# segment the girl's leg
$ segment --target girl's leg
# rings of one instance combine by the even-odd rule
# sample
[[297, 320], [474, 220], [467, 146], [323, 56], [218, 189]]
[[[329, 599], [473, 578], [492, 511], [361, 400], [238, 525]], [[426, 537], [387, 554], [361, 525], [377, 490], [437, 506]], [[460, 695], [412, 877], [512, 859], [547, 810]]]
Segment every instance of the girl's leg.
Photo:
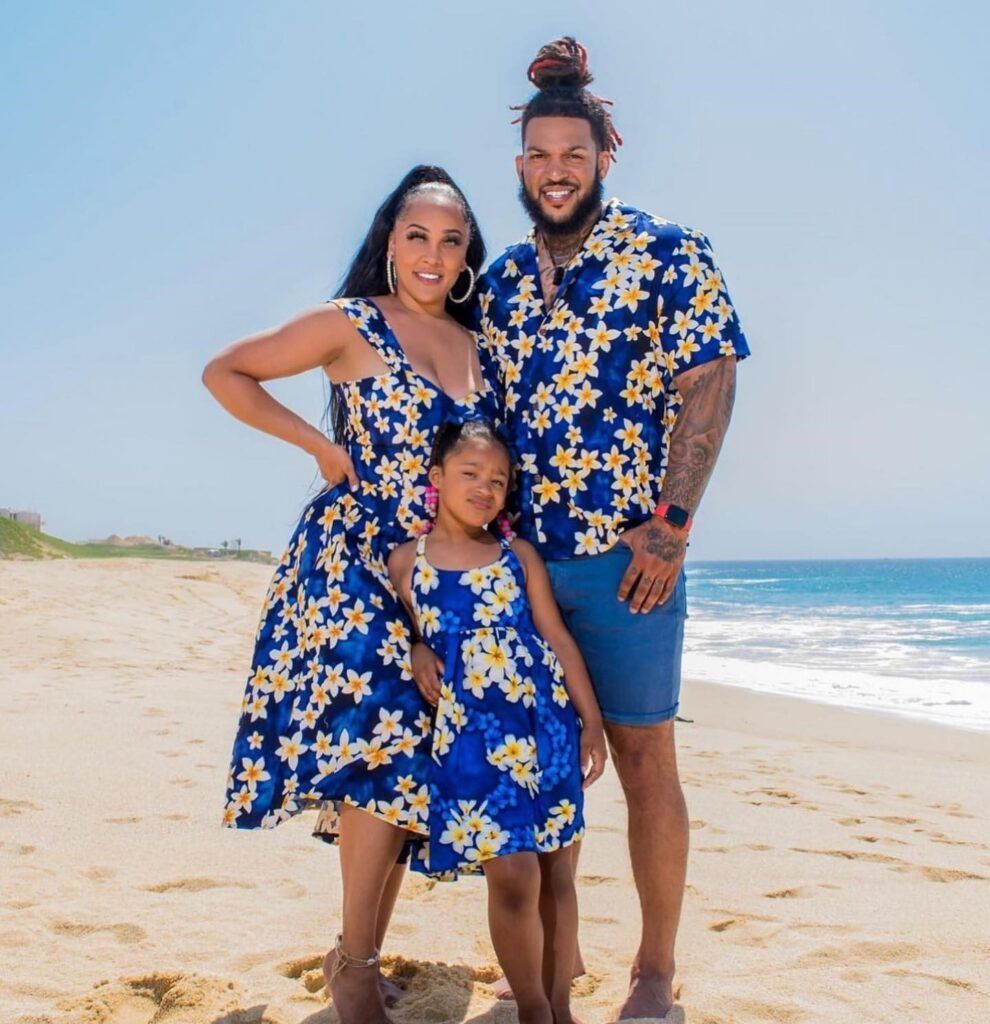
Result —
[[542, 980], [543, 938], [540, 911], [541, 870], [536, 853], [522, 852], [498, 857], [483, 863], [489, 893], [488, 912], [492, 941], [501, 966], [515, 996], [520, 1024], [552, 1024], [552, 1012]]
[[571, 1021], [570, 1008], [570, 989], [577, 950], [578, 911], [574, 875], [574, 857], [569, 847], [539, 856], [539, 863], [541, 871], [540, 914], [543, 923], [544, 943], [543, 976], [545, 989], [550, 1001], [555, 1024], [567, 1024]]
[[[405, 838], [404, 831], [354, 807], [343, 805], [340, 815], [340, 856], [343, 887], [343, 916], [341, 948], [349, 956], [362, 959], [372, 959], [376, 950], [376, 932], [383, 895]], [[359, 966], [349, 966], [342, 969], [329, 987], [342, 1024], [384, 1024], [388, 1021], [379, 987], [378, 969]], [[334, 962], [334, 954], [331, 950], [324, 963], [324, 972], [328, 975]]]
[[[492, 986], [497, 998], [501, 1000], [512, 1000], [514, 996], [508, 981], [503, 975]], [[586, 973], [586, 969], [583, 958], [578, 937], [577, 941], [574, 968], [574, 978], [580, 977]], [[573, 874], [576, 879], [578, 862], [582, 844], [580, 841], [571, 844], [565, 850], [571, 854], [573, 867]]]

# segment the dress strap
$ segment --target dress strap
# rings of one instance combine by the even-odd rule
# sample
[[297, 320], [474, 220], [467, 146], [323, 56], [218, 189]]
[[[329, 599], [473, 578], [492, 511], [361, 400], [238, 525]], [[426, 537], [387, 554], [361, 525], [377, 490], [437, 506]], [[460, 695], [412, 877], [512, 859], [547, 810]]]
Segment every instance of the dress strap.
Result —
[[351, 323], [361, 336], [378, 354], [391, 372], [398, 373], [402, 371], [404, 364], [404, 358], [384, 317], [376, 305], [365, 298], [353, 298], [332, 300], [332, 304], [336, 305], [347, 316]]

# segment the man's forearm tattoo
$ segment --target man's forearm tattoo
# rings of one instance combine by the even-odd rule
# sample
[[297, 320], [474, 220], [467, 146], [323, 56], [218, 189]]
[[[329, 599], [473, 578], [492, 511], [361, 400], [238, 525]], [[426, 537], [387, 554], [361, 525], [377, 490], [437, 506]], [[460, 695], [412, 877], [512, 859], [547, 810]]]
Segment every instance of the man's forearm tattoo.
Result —
[[662, 490], [662, 499], [695, 513], [714, 468], [731, 416], [735, 394], [736, 368], [734, 358], [718, 358], [691, 375], [690, 385], [682, 389], [683, 403], [671, 435], [667, 468]]

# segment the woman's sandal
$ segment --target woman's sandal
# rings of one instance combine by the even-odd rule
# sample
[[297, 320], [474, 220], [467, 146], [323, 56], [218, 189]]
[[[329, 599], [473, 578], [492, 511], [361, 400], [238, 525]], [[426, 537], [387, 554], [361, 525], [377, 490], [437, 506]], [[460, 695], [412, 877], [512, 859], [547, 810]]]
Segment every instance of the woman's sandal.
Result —
[[377, 967], [380, 963], [380, 955], [377, 949], [371, 957], [367, 958], [354, 957], [343, 950], [342, 945], [342, 934], [337, 934], [334, 945], [335, 961], [329, 973], [325, 973], [325, 980], [328, 988], [332, 983], [345, 968], [350, 966], [371, 967]]
[[[347, 966], [376, 967], [380, 965], [380, 952], [376, 949], [374, 955], [368, 958], [353, 957], [342, 949], [342, 935], [336, 935], [333, 951], [335, 959], [329, 972], [324, 969], [324, 978], [329, 992], [331, 984]], [[393, 1007], [406, 993], [402, 988], [380, 975], [379, 980], [379, 989], [386, 1007]]]

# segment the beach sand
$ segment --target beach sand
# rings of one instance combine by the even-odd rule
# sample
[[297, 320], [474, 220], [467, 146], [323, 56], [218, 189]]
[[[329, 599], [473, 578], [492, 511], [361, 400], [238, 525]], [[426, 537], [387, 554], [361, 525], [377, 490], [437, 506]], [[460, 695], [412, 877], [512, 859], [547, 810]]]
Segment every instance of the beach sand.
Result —
[[[0, 1020], [5, 1024], [261, 1024], [333, 1024], [318, 967], [339, 920], [337, 852], [309, 837], [310, 814], [265, 833], [238, 833], [218, 828], [227, 762], [257, 615], [270, 569], [256, 565], [110, 560], [0, 563]], [[679, 1004], [666, 1019], [676, 1022], [976, 1022], [990, 1018], [990, 736], [688, 681], [684, 688], [678, 750], [691, 818], [692, 853], [678, 955]], [[408, 986], [409, 995], [394, 1012], [396, 1022], [515, 1021], [514, 1004], [495, 1005], [488, 984], [498, 973], [486, 929], [483, 881], [432, 885], [416, 875], [406, 880], [386, 949], [388, 970]], [[625, 850], [625, 807], [612, 769], [588, 796], [589, 831], [580, 867], [581, 936], [590, 973], [575, 984], [575, 1013], [587, 1024], [605, 1021], [622, 994], [637, 935], [638, 910]]]

